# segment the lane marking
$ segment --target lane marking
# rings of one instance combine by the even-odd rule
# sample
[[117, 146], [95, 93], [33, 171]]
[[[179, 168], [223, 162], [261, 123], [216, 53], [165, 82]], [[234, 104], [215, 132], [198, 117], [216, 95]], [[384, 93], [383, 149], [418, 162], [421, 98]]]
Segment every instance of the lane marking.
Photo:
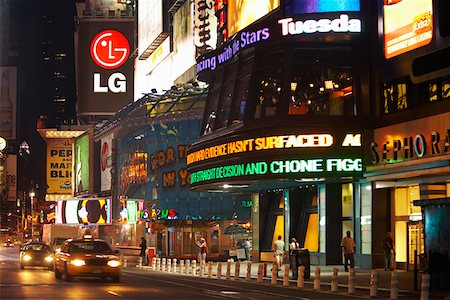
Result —
[[108, 291], [109, 294], [119, 297], [123, 297], [123, 296], [119, 294], [112, 291]]

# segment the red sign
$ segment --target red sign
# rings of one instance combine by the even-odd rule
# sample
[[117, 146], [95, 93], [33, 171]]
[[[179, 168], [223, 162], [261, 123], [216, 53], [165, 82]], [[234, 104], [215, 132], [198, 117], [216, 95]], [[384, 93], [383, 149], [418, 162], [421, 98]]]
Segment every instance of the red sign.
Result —
[[91, 56], [94, 62], [99, 66], [106, 69], [114, 69], [119, 67], [125, 63], [130, 53], [130, 47], [129, 43], [127, 39], [123, 34], [118, 31], [114, 30], [106, 30], [97, 34], [94, 38], [91, 43], [90, 50]]
[[107, 142], [104, 142], [102, 146], [101, 153], [101, 170], [104, 171], [106, 170], [107, 166], [107, 160], [109, 153], [109, 146]]

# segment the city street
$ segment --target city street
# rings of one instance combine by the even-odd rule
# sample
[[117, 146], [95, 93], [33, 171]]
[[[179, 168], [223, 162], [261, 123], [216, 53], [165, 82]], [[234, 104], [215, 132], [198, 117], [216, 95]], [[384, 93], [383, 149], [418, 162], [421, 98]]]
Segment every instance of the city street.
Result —
[[[71, 282], [55, 279], [54, 272], [39, 268], [28, 268], [20, 271], [18, 264], [18, 247], [5, 249], [0, 248], [0, 299], [113, 299], [117, 298], [126, 299], [276, 299], [365, 299], [370, 298], [368, 293], [364, 291], [356, 291], [355, 295], [347, 295], [346, 289], [340, 288], [338, 293], [332, 293], [323, 287], [321, 292], [313, 291], [311, 285], [305, 285], [304, 289], [299, 290], [291, 280], [290, 287], [283, 287], [279, 279], [276, 286], [270, 284], [270, 280], [266, 279], [263, 283], [258, 284], [255, 280], [248, 282], [242, 277], [240, 281], [210, 279], [170, 273], [153, 271], [148, 268], [137, 268], [133, 267], [123, 268], [121, 283], [114, 283], [94, 278], [78, 278]], [[415, 294], [399, 292], [399, 299], [417, 299]], [[379, 298], [389, 298], [389, 293], [381, 292]], [[443, 299], [431, 295], [430, 299]]]

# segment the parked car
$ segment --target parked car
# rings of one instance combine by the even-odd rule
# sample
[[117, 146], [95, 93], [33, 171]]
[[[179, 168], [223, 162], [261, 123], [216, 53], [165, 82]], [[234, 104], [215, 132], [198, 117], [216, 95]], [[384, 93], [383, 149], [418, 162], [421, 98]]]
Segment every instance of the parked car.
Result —
[[70, 281], [77, 276], [96, 277], [105, 278], [109, 277], [115, 282], [119, 282], [121, 273], [121, 264], [117, 254], [120, 252], [117, 250], [113, 250], [107, 242], [99, 239], [95, 239], [90, 236], [87, 236], [82, 239], [70, 239], [65, 241], [61, 248], [61, 250], [55, 253], [55, 257], [54, 268], [55, 276], [58, 280], [64, 275], [66, 281]]
[[45, 267], [52, 271], [53, 268], [53, 259], [54, 261], [53, 253], [51, 249], [47, 244], [40, 242], [29, 242], [24, 244], [20, 248], [20, 268], [23, 269], [27, 266], [36, 266]]

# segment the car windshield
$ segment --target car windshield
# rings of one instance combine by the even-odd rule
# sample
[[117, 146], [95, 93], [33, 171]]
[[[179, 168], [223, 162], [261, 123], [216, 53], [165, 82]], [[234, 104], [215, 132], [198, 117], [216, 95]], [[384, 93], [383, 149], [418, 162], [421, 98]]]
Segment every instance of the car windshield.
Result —
[[31, 251], [39, 251], [50, 252], [50, 247], [44, 244], [31, 244], [27, 246], [26, 250]]
[[69, 252], [74, 252], [93, 253], [100, 253], [109, 254], [113, 253], [113, 252], [111, 248], [107, 243], [99, 241], [78, 241], [80, 242], [75, 242], [71, 243], [70, 247]]

